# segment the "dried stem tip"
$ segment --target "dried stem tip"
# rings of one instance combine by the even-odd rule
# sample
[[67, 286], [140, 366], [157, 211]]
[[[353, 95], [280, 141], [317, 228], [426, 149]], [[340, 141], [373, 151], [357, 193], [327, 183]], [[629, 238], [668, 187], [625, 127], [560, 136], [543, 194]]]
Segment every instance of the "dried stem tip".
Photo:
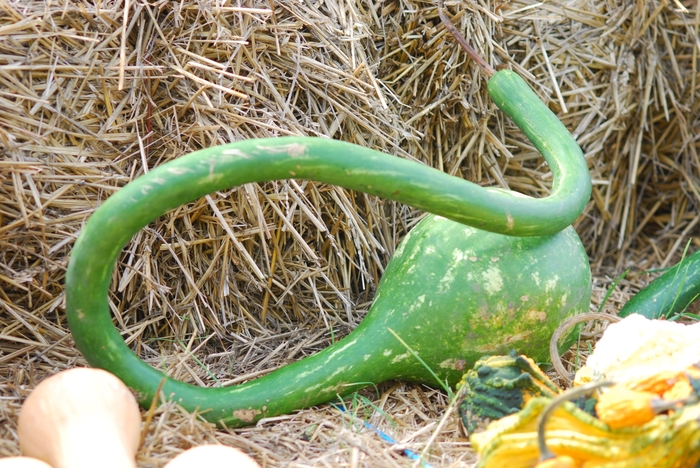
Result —
[[456, 40], [464, 49], [472, 59], [489, 77], [495, 75], [495, 70], [477, 53], [475, 49], [470, 46], [446, 14], [444, 10], [444, 0], [439, 0], [438, 9], [439, 16], [446, 29], [453, 35]]

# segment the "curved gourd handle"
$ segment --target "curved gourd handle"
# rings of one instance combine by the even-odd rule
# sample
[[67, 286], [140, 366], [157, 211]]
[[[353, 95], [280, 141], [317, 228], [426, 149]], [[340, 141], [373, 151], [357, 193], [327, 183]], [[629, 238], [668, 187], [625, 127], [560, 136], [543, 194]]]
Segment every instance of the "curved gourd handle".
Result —
[[201, 150], [166, 163], [128, 184], [105, 201], [90, 217], [73, 248], [66, 277], [66, 307], [68, 322], [77, 346], [90, 364], [113, 372], [135, 390], [140, 402], [150, 402], [160, 382], [166, 378], [163, 390], [168, 397], [173, 396], [190, 410], [211, 408], [212, 396], [226, 393], [226, 398], [236, 398], [234, 388], [204, 389], [168, 378], [138, 358], [128, 347], [112, 323], [108, 300], [109, 285], [118, 255], [133, 235], [150, 222], [172, 209], [213, 192], [248, 183], [293, 178], [309, 179], [337, 185], [394, 200], [482, 229], [517, 236], [532, 236], [556, 233], [571, 224], [582, 211], [589, 199], [591, 186], [587, 166], [580, 149], [562, 124], [536, 96], [518, 75], [509, 71], [502, 71], [491, 77], [489, 91], [494, 100], [515, 122], [545, 157], [554, 175], [551, 196], [541, 199], [514, 196], [506, 191], [490, 190], [417, 163], [351, 144], [321, 138], [293, 137], [248, 140]]

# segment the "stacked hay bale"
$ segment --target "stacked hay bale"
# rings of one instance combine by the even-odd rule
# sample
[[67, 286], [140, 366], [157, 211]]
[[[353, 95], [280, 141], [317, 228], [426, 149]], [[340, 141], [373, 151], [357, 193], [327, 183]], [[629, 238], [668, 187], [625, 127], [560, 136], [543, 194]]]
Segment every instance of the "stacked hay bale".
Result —
[[[440, 24], [436, 2], [389, 0], [382, 2], [213, 1], [8, 2], [0, 2], [0, 296], [2, 407], [10, 423], [3, 425], [2, 454], [16, 453], [12, 426], [18, 402], [43, 376], [84, 362], [73, 348], [62, 311], [62, 283], [71, 246], [89, 214], [118, 188], [163, 162], [195, 150], [240, 139], [295, 134], [341, 139], [420, 162], [482, 184], [506, 186], [538, 197], [547, 195], [552, 177], [530, 144], [487, 98], [484, 78]], [[129, 343], [148, 361], [182, 379], [208, 385], [228, 385], [252, 378], [316, 351], [353, 328], [366, 311], [383, 268], [399, 240], [422, 214], [410, 208], [331, 186], [303, 181], [280, 181], [222, 192], [179, 208], [139, 233], [125, 250], [114, 278], [111, 299], [115, 316]], [[650, 278], [644, 272], [676, 262], [697, 231], [700, 84], [698, 78], [700, 11], [695, 2], [515, 1], [506, 2], [447, 2], [452, 20], [491, 64], [518, 70], [576, 136], [586, 155], [594, 182], [593, 198], [577, 226], [591, 257], [600, 298], [612, 278], [633, 267], [608, 305], [614, 307]], [[311, 410], [251, 429], [223, 433], [162, 405], [141, 456], [142, 466], [158, 466], [182, 446], [214, 438], [246, 448], [271, 465], [395, 466], [403, 457], [331, 409]], [[439, 392], [405, 384], [390, 384], [355, 400], [365, 415], [435, 465], [463, 466], [470, 457], [451, 419], [434, 431], [449, 401]]]

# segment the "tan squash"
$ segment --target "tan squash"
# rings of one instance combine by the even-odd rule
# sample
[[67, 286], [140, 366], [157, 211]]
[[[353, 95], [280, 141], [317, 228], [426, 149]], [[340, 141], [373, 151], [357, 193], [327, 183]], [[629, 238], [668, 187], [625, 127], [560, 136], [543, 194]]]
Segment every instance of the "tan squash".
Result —
[[34, 458], [21, 456], [12, 457], [0, 458], [0, 468], [53, 468], [45, 462]]
[[55, 468], [136, 468], [135, 457], [139, 444], [141, 428], [141, 414], [135, 398], [129, 389], [114, 375], [99, 369], [77, 368], [61, 372], [42, 381], [27, 398], [21, 409], [18, 426], [19, 442], [23, 454], [46, 462]]
[[253, 459], [238, 449], [229, 446], [219, 445], [201, 445], [185, 451], [166, 464], [164, 468], [195, 468], [206, 467], [229, 468], [260, 468], [260, 465]]

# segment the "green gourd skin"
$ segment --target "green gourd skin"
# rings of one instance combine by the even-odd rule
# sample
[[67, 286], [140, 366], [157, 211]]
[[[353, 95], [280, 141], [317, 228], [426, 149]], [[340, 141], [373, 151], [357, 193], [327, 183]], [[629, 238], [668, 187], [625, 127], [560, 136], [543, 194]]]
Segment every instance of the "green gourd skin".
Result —
[[[414, 162], [342, 142], [318, 138], [294, 137], [248, 140], [198, 151], [164, 164], [120, 189], [92, 214], [73, 248], [66, 277], [66, 312], [75, 343], [91, 365], [111, 371], [132, 388], [141, 404], [148, 405], [163, 380], [163, 393], [190, 411], [199, 410], [207, 420], [233, 427], [318, 404], [373, 383], [391, 379], [404, 379], [438, 385], [431, 373], [391, 334], [390, 329], [412, 347], [440, 378], [454, 385], [469, 366], [485, 354], [506, 353], [513, 348], [536, 359], [547, 359], [549, 336], [566, 317], [588, 310], [591, 290], [590, 271], [585, 250], [570, 224], [581, 213], [590, 195], [590, 179], [583, 155], [569, 133], [517, 74], [503, 69], [489, 80], [489, 92], [496, 103], [510, 116], [547, 160], [555, 177], [550, 197], [533, 199], [502, 190], [489, 190]], [[291, 178], [308, 179], [329, 183], [402, 202], [432, 213], [408, 234], [384, 272], [373, 305], [364, 320], [350, 335], [321, 352], [244, 385], [222, 388], [201, 388], [169, 378], [139, 359], [127, 346], [112, 321], [107, 298], [112, 273], [120, 251], [141, 228], [168, 211], [212, 192], [248, 183]]]
[[660, 319], [683, 311], [700, 296], [700, 249], [685, 258], [650, 283], [629, 300], [617, 314], [622, 318], [634, 313], [642, 315], [649, 319]]

